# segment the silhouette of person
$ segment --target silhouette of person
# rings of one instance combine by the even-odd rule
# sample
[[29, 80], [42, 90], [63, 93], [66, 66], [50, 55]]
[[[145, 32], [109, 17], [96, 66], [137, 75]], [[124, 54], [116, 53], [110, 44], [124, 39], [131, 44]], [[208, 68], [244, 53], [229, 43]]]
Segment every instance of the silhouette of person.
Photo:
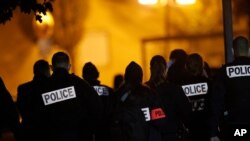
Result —
[[153, 56], [150, 62], [150, 78], [145, 84], [149, 86], [150, 88], [154, 89], [159, 85], [164, 82], [165, 82], [167, 73], [167, 64], [164, 58], [165, 57], [163, 57], [159, 55], [155, 55], [157, 56]]
[[203, 65], [204, 65], [202, 57], [198, 54], [197, 53], [193, 53], [193, 54], [188, 55], [186, 62], [186, 70], [187, 72], [181, 83], [182, 88], [192, 106], [192, 110], [190, 122], [188, 125], [189, 133], [188, 141], [208, 141], [210, 136], [209, 133], [209, 125], [208, 121], [209, 121], [210, 110], [209, 99], [211, 95], [211, 83], [208, 78], [206, 78], [203, 74]]
[[0, 140], [19, 140], [20, 138], [20, 125], [19, 121], [18, 114], [17, 110], [10, 94], [6, 88], [2, 79], [1, 77], [0, 80], [0, 119]]
[[[143, 74], [142, 69], [138, 64], [133, 61], [126, 67], [124, 79], [124, 83], [117, 91], [115, 95], [116, 97], [116, 101], [115, 110], [113, 116], [113, 123], [112, 125], [114, 130], [112, 130], [112, 140], [114, 141], [118, 140], [123, 141], [134, 141], [132, 140], [141, 141], [147, 141], [148, 139], [148, 130], [147, 126], [148, 126], [146, 122], [147, 120], [146, 116], [144, 115], [142, 109], [149, 109], [151, 105], [151, 98], [150, 100], [151, 91], [149, 88], [142, 85], [142, 80]], [[116, 127], [121, 127], [119, 128], [114, 128]], [[122, 129], [120, 130], [117, 129]]]
[[32, 120], [35, 117], [32, 117], [34, 112], [36, 112], [32, 105], [33, 105], [33, 95], [38, 88], [45, 83], [50, 76], [50, 67], [48, 62], [44, 60], [39, 60], [37, 61], [36, 61], [33, 67], [33, 71], [34, 75], [33, 80], [30, 81], [26, 83], [19, 85], [17, 91], [17, 100], [16, 104], [19, 112], [22, 119], [21, 126], [22, 136], [23, 140], [29, 140], [30, 134], [32, 132], [32, 128], [31, 126], [33, 125]]
[[237, 36], [233, 41], [234, 60], [231, 62], [224, 65], [220, 70], [216, 78], [214, 83], [212, 107], [213, 109], [213, 116], [212, 122], [213, 124], [212, 137], [216, 136], [218, 126], [220, 126], [222, 137], [221, 139], [226, 141], [230, 139], [231, 140], [242, 140], [234, 136], [235, 130], [238, 128], [249, 129], [250, 125], [250, 94], [249, 96], [250, 91], [249, 87], [250, 81], [250, 71], [249, 73], [250, 65], [250, 60], [248, 56], [249, 44], [247, 38], [241, 36]]
[[170, 55], [170, 60], [168, 64], [168, 68], [167, 77], [168, 81], [173, 82], [171, 83], [179, 84], [182, 79], [185, 75], [185, 62], [187, 57], [187, 53], [184, 50], [180, 49], [176, 49], [172, 51]]
[[124, 78], [122, 74], [117, 74], [117, 76], [116, 74], [114, 78], [113, 87], [114, 91], [118, 90], [123, 83], [124, 82]]
[[104, 107], [103, 106], [104, 110], [103, 117], [101, 120], [96, 133], [95, 134], [95, 141], [106, 141], [110, 140], [110, 125], [111, 113], [113, 109], [113, 90], [109, 87], [105, 85], [102, 85], [100, 81], [98, 80], [99, 76], [99, 72], [96, 67], [95, 65], [90, 62], [87, 62], [83, 67], [82, 71], [82, 75], [83, 79], [87, 81], [96, 91], [101, 99], [102, 102]]
[[50, 78], [42, 85], [36, 91], [35, 95], [33, 99], [31, 99], [35, 101], [33, 106], [36, 112], [34, 125], [35, 127], [35, 132], [31, 135], [37, 138], [34, 140], [45, 141], [43, 140], [52, 141], [73, 141], [90, 140], [90, 136], [87, 131], [92, 130], [94, 131], [103, 111], [102, 108], [102, 103], [94, 89], [82, 79], [69, 72], [71, 66], [69, 57], [66, 53], [62, 52], [58, 52], [53, 55], [52, 60], [52, 68], [53, 72]]

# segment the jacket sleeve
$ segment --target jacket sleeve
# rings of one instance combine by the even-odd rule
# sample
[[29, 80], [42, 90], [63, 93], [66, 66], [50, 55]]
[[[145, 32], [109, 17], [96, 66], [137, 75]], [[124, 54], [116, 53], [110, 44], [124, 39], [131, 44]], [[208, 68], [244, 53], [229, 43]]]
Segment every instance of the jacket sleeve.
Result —
[[12, 131], [17, 137], [19, 134], [19, 129], [20, 127], [18, 114], [14, 103], [10, 94], [6, 88], [1, 78], [0, 79], [0, 115], [1, 113], [0, 120], [0, 133], [1, 133], [6, 130], [8, 131]]

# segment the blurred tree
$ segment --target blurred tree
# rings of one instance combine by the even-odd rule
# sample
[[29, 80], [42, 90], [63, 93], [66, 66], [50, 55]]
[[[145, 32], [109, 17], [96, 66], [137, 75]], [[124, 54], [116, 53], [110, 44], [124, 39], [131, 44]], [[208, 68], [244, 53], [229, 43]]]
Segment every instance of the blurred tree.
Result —
[[18, 7], [20, 7], [21, 12], [27, 14], [34, 13], [35, 16], [36, 14], [36, 20], [42, 22], [41, 16], [36, 13], [41, 13], [46, 14], [46, 11], [51, 11], [53, 10], [52, 5], [52, 1], [54, 0], [44, 0], [41, 2], [38, 0], [0, 0], [0, 24], [3, 24], [10, 20], [13, 16], [13, 11]]
[[250, 7], [249, 9], [250, 5], [250, 1], [248, 0], [235, 0], [233, 1], [234, 5], [235, 17], [239, 18], [244, 17], [248, 17], [248, 35], [250, 39]]
[[[82, 38], [82, 36], [84, 32], [84, 20], [85, 20], [87, 16], [88, 6], [88, 0], [76, 0], [72, 1], [68, 0], [56, 0], [54, 4], [54, 10], [52, 14], [53, 14], [55, 22], [54, 30], [54, 34], [52, 37], [55, 44], [58, 45], [64, 49], [69, 53], [71, 57], [72, 63], [73, 64], [75, 63], [74, 54], [74, 48]], [[74, 65], [72, 66], [72, 70], [74, 73]]]

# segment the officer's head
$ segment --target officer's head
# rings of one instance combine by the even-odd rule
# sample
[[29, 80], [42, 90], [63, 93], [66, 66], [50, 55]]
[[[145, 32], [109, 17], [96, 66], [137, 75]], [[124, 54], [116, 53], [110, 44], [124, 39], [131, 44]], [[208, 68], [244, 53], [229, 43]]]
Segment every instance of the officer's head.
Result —
[[234, 55], [235, 57], [244, 56], [248, 56], [249, 48], [248, 42], [247, 38], [246, 38], [242, 36], [240, 36], [236, 37], [233, 41], [233, 45]]
[[69, 57], [66, 53], [62, 52], [58, 52], [54, 54], [52, 58], [52, 68], [53, 70], [57, 68], [62, 68], [67, 70], [68, 71], [69, 71], [71, 66], [70, 63]]
[[151, 80], [153, 81], [157, 81], [164, 80], [166, 76], [167, 72], [167, 65], [165, 60], [164, 57], [163, 57], [159, 55], [154, 55], [156, 56], [153, 56], [150, 62], [150, 72], [151, 70], [150, 82]]
[[176, 49], [172, 51], [171, 50], [170, 57], [169, 59], [175, 62], [177, 61], [178, 63], [179, 61], [184, 62], [186, 60], [187, 54], [183, 49]]
[[82, 76], [86, 81], [97, 80], [99, 76], [99, 73], [95, 65], [90, 62], [87, 62], [83, 67], [82, 72]]
[[142, 69], [138, 64], [133, 61], [126, 67], [125, 74], [125, 83], [128, 83], [134, 85], [141, 84], [142, 82], [143, 73]]
[[47, 61], [43, 60], [39, 60], [34, 64], [33, 68], [33, 72], [35, 76], [44, 76], [49, 77], [50, 75], [50, 70], [49, 63]]
[[196, 53], [192, 53], [194, 54], [190, 54], [187, 58], [186, 63], [186, 68], [188, 73], [189, 71], [189, 74], [196, 76], [202, 75], [203, 71], [203, 61], [202, 57], [198, 54]]

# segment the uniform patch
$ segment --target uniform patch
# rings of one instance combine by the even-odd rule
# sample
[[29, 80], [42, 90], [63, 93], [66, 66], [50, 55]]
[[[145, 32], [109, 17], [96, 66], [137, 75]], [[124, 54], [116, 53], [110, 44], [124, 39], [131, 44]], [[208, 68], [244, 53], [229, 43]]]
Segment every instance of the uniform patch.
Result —
[[65, 101], [71, 99], [76, 98], [76, 93], [74, 87], [75, 86], [70, 86], [72, 87], [68, 87], [56, 90], [42, 94], [42, 98], [43, 98], [44, 105], [48, 105], [53, 104], [59, 102]]
[[93, 87], [99, 96], [109, 96], [109, 92], [107, 87], [103, 86], [93, 86]]
[[151, 112], [151, 116], [152, 120], [155, 120], [165, 118], [166, 116], [162, 108], [155, 108], [157, 109], [152, 109]]
[[237, 66], [232, 66], [226, 67], [226, 72], [228, 77], [230, 78], [239, 77], [250, 76], [250, 65], [239, 65]]
[[186, 95], [186, 96], [190, 97], [188, 96], [194, 96], [207, 94], [208, 90], [208, 84], [206, 83], [196, 83], [198, 84], [183, 85], [182, 88], [184, 92]]

